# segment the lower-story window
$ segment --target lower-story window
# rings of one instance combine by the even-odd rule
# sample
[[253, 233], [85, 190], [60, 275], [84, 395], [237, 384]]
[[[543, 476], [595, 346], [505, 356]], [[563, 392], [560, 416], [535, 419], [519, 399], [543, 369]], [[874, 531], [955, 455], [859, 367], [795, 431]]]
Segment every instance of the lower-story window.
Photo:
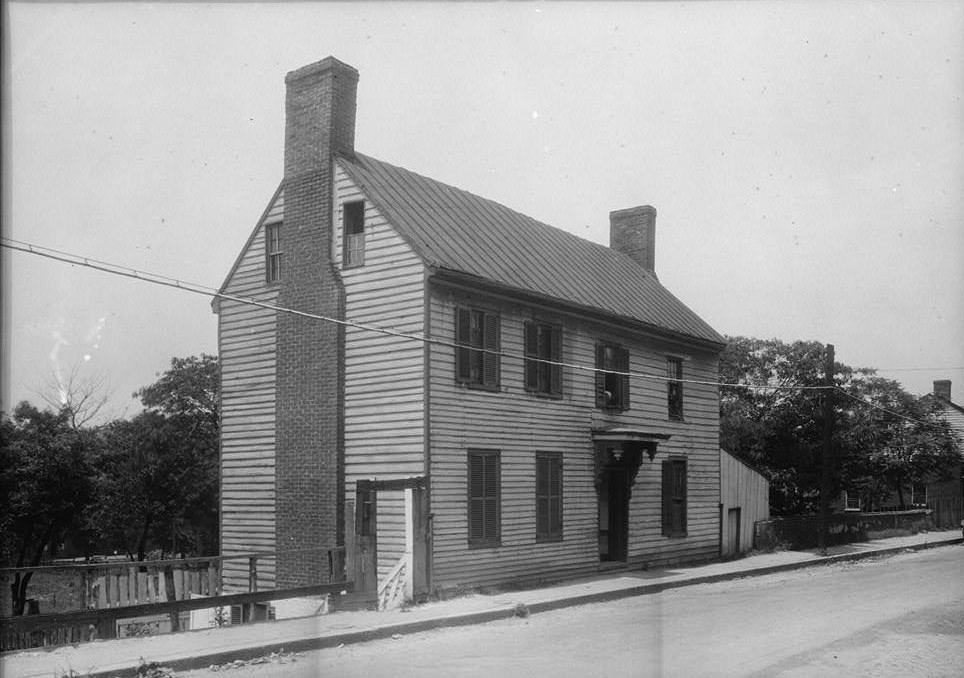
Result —
[[687, 531], [687, 463], [685, 459], [670, 459], [662, 462], [662, 531], [664, 536], [685, 536]]
[[500, 452], [496, 450], [468, 450], [468, 541], [470, 546], [475, 547], [497, 546], [500, 542]]
[[563, 517], [562, 498], [562, 457], [561, 453], [537, 452], [536, 457], [536, 535], [537, 541], [557, 541], [562, 539], [562, 521]]

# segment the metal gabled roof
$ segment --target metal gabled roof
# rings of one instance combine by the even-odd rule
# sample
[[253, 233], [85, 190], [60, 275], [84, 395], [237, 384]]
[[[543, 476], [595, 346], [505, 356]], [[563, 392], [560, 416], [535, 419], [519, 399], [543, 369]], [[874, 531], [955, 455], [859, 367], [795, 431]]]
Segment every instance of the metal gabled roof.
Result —
[[725, 339], [671, 293], [649, 272], [624, 254], [540, 222], [500, 204], [357, 152], [353, 157], [339, 157], [341, 165], [429, 266], [478, 278], [502, 286], [621, 317], [665, 331], [723, 345]]

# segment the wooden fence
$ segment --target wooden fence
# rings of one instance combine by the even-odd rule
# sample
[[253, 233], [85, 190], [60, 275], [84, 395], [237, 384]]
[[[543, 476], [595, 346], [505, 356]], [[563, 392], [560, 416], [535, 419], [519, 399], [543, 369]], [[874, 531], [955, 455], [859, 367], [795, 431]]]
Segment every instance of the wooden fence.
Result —
[[[279, 552], [264, 552], [212, 557], [159, 561], [52, 565], [37, 567], [3, 568], [0, 572], [5, 587], [19, 575], [43, 575], [55, 572], [67, 573], [81, 583], [82, 603], [68, 611], [0, 617], [0, 651], [4, 651], [117, 637], [118, 621], [167, 614], [171, 631], [181, 630], [180, 614], [194, 610], [241, 606], [242, 614], [236, 615], [237, 619], [252, 620], [257, 618], [254, 607], [278, 600], [350, 592], [353, 583], [346, 581], [344, 547], [323, 549], [328, 551], [328, 568], [317, 584], [298, 588], [257, 591], [257, 567], [259, 559], [276, 557]], [[243, 559], [248, 563], [249, 591], [223, 595], [219, 572], [225, 560]]]

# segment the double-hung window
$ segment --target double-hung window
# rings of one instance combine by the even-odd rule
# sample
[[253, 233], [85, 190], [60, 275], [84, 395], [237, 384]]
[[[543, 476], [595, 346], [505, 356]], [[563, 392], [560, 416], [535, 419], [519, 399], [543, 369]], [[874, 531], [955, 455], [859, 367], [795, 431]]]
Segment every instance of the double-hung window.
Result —
[[683, 360], [678, 358], [670, 357], [667, 360], [667, 390], [668, 412], [669, 419], [679, 421], [683, 421], [683, 384], [681, 380], [683, 376]]
[[281, 280], [283, 254], [282, 231], [282, 223], [273, 223], [265, 226], [266, 256], [266, 278], [267, 282], [277, 282]]
[[595, 386], [597, 407], [621, 411], [629, 409], [630, 383], [628, 374], [629, 368], [629, 350], [616, 344], [602, 343], [596, 345], [596, 373]]
[[496, 450], [468, 450], [468, 544], [473, 547], [497, 546], [500, 542], [500, 452]]
[[555, 326], [531, 322], [525, 322], [525, 389], [531, 392], [557, 397], [562, 395], [562, 370], [560, 364], [551, 364], [561, 362], [561, 329]]
[[662, 532], [664, 536], [685, 536], [687, 532], [687, 463], [685, 459], [670, 459], [662, 462]]
[[461, 307], [456, 309], [456, 380], [471, 386], [495, 390], [499, 388], [500, 369], [499, 353], [500, 347], [500, 322], [498, 314], [487, 311]]
[[343, 265], [347, 267], [362, 266], [365, 262], [365, 201], [356, 201], [343, 204]]
[[557, 541], [562, 539], [562, 519], [563, 515], [562, 500], [563, 485], [562, 480], [562, 453], [538, 452], [536, 456], [536, 537], [537, 541]]

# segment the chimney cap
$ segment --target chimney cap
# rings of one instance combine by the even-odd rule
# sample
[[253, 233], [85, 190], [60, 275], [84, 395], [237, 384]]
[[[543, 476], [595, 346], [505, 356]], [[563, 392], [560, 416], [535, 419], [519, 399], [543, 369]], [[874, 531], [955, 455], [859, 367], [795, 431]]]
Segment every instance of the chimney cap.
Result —
[[339, 70], [340, 74], [347, 75], [357, 80], [359, 76], [358, 71], [353, 67], [339, 60], [332, 56], [329, 56], [319, 61], [286, 73], [285, 82], [287, 84], [333, 70]]
[[610, 218], [623, 216], [642, 215], [652, 214], [654, 217], [656, 214], [656, 208], [650, 205], [639, 206], [610, 211]]

